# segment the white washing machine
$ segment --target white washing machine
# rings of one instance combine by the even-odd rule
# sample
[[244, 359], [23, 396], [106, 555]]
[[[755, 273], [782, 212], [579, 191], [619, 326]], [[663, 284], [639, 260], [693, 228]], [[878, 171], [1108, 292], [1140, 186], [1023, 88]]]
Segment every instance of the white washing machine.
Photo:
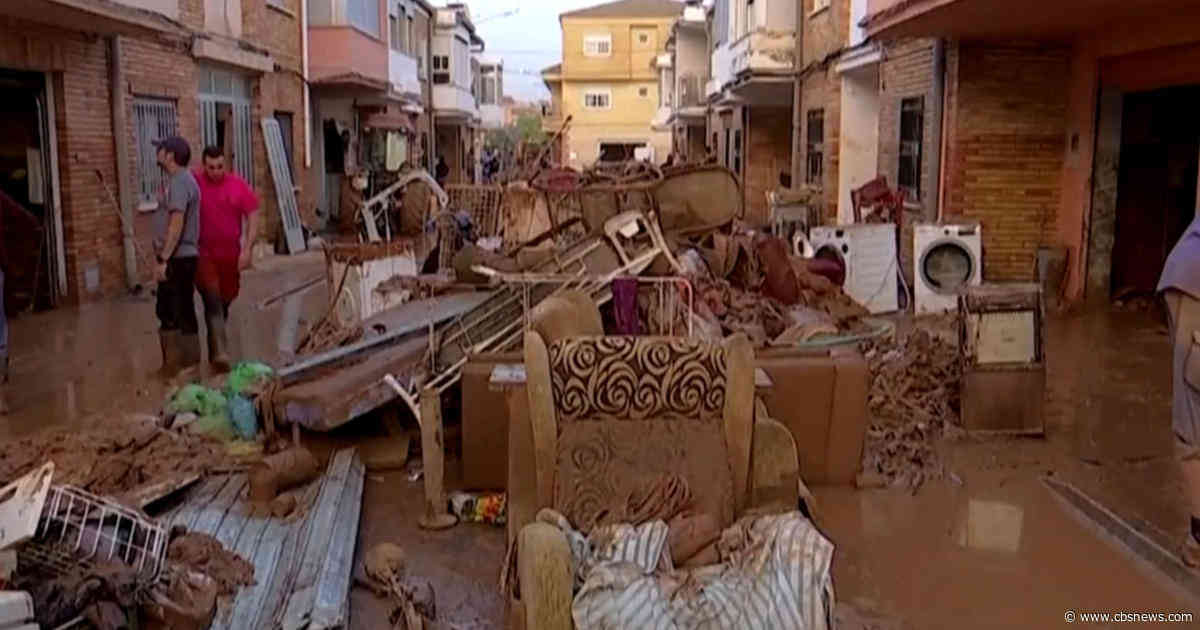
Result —
[[981, 227], [978, 222], [950, 224], [915, 224], [914, 229], [914, 244], [915, 310], [917, 314], [941, 313], [957, 309], [957, 298], [962, 288], [980, 284], [982, 280], [982, 254]]
[[816, 226], [810, 229], [810, 242], [817, 257], [831, 258], [839, 261], [845, 270], [845, 282], [843, 288], [847, 294], [874, 314], [892, 312], [898, 309], [896, 230], [895, 224], [858, 224], [839, 226]]

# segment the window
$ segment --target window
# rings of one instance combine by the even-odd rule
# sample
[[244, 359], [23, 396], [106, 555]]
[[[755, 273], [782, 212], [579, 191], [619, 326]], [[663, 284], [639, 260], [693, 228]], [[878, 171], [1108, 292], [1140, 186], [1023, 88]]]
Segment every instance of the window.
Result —
[[380, 27], [379, 0], [346, 0], [346, 10], [349, 23], [353, 26], [374, 37], [380, 37]]
[[644, 86], [638, 88], [638, 93], [639, 97], [646, 98], [649, 96], [649, 89]]
[[584, 37], [584, 54], [587, 56], [611, 56], [611, 35], [589, 35]]
[[921, 167], [923, 147], [923, 135], [924, 97], [904, 98], [901, 103], [899, 164], [898, 183], [899, 188], [904, 191], [907, 200], [919, 201], [921, 190]]
[[611, 108], [611, 91], [607, 90], [589, 90], [584, 93], [584, 107], [590, 109], [607, 109]]
[[824, 134], [824, 109], [814, 109], [808, 111], [806, 116], [807, 150], [806, 184], [821, 185], [823, 178]]
[[729, 34], [730, 26], [730, 5], [733, 0], [717, 0], [715, 14], [713, 22], [714, 35], [713, 39], [714, 45], [714, 49], [726, 41]]
[[414, 56], [418, 52], [416, 49], [416, 42], [414, 38], [414, 19], [412, 15], [408, 15], [406, 18], [406, 23], [401, 27], [404, 29], [405, 35], [406, 48], [403, 52]]
[[640, 32], [638, 35], [638, 39], [639, 43], [644, 45], [649, 43], [649, 37], [648, 33], [644, 32]]
[[830, 0], [813, 0], [813, 8], [811, 14], [815, 14], [830, 7]]
[[485, 105], [496, 105], [498, 102], [497, 90], [498, 82], [496, 75], [483, 76], [481, 82], [482, 90], [481, 88], [480, 104]]
[[733, 163], [732, 170], [741, 177], [742, 174], [742, 167], [743, 161], [742, 159], [743, 129], [735, 129], [733, 135]]
[[431, 56], [433, 75], [433, 83], [441, 85], [450, 84], [450, 67], [449, 56], [445, 55], [435, 55]]
[[136, 147], [136, 189], [138, 196], [137, 202], [139, 206], [151, 204], [157, 200], [159, 193], [167, 184], [165, 173], [158, 167], [156, 159], [156, 151], [151, 142], [177, 134], [177, 118], [176, 104], [172, 101], [153, 99], [136, 98], [133, 104]]
[[726, 127], [724, 135], [724, 141], [723, 164], [726, 168], [730, 168], [732, 163], [731, 158], [731, 151], [732, 147], [731, 136], [731, 129], [727, 128]]
[[391, 50], [399, 52], [405, 52], [406, 48], [403, 25], [404, 25], [403, 17], [394, 16], [389, 16], [389, 43]]

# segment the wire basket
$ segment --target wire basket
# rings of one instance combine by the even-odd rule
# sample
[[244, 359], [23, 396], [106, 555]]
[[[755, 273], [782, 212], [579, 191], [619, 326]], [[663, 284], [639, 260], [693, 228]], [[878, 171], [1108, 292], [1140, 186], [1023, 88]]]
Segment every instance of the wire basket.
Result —
[[163, 527], [134, 511], [112, 501], [71, 486], [52, 485], [47, 496], [34, 538], [19, 548], [20, 562], [57, 576], [79, 569], [112, 562], [122, 563], [136, 570], [138, 584], [149, 584], [157, 580], [166, 560], [168, 533]]

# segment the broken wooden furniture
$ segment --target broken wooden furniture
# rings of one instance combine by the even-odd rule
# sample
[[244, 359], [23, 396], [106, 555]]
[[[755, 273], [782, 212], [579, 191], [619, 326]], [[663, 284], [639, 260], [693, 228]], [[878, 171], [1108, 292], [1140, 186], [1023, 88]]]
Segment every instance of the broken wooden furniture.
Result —
[[[371, 198], [364, 201], [359, 208], [359, 213], [363, 223], [367, 241], [374, 243], [392, 239], [392, 220], [390, 210], [393, 196], [415, 181], [419, 181], [427, 185], [433, 193], [440, 208], [446, 208], [449, 202], [449, 196], [425, 170], [417, 169], [403, 174], [392, 184]], [[437, 215], [431, 208], [430, 216]], [[382, 223], [383, 235], [379, 232]]]
[[565, 516], [575, 528], [587, 532], [605, 510], [623, 505], [633, 488], [663, 474], [679, 474], [692, 490], [694, 511], [712, 515], [722, 530], [750, 510], [794, 510], [798, 504], [798, 465], [795, 445], [786, 427], [767, 417], [765, 408], [754, 401], [753, 353], [748, 340], [739, 334], [718, 345], [691, 339], [651, 337], [570, 337], [547, 343], [541, 335], [532, 331], [525, 339], [529, 419], [514, 419], [510, 427], [508, 539], [518, 578], [510, 604], [510, 624], [530, 630], [573, 628], [571, 610], [573, 580], [570, 548], [562, 529], [534, 520], [539, 509], [552, 508]]
[[962, 418], [964, 427], [970, 432], [1042, 435], [1045, 431], [1044, 404], [1046, 381], [1045, 352], [1045, 316], [1042, 290], [1039, 284], [1020, 283], [1016, 284], [990, 284], [968, 287], [959, 298], [959, 343], [963, 364], [962, 391]]
[[852, 346], [826, 349], [774, 348], [758, 350], [755, 362], [773, 381], [785, 385], [764, 391], [762, 396], [770, 416], [786, 427], [797, 445], [801, 477], [810, 485], [853, 485], [860, 469], [868, 422], [867, 398], [870, 380], [867, 364], [860, 352]]

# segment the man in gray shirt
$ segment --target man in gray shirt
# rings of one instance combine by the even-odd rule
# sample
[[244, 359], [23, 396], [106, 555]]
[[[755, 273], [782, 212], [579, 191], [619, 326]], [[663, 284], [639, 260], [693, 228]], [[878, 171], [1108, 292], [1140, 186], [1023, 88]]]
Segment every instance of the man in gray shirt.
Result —
[[198, 251], [200, 190], [187, 166], [191, 156], [190, 146], [183, 138], [173, 136], [153, 143], [157, 151], [157, 162], [169, 177], [154, 218], [154, 247], [156, 256], [155, 278], [158, 282], [156, 312], [160, 325], [160, 340], [163, 356], [162, 375], [173, 378], [181, 369], [200, 363], [200, 351], [197, 319], [194, 308], [195, 279]]

